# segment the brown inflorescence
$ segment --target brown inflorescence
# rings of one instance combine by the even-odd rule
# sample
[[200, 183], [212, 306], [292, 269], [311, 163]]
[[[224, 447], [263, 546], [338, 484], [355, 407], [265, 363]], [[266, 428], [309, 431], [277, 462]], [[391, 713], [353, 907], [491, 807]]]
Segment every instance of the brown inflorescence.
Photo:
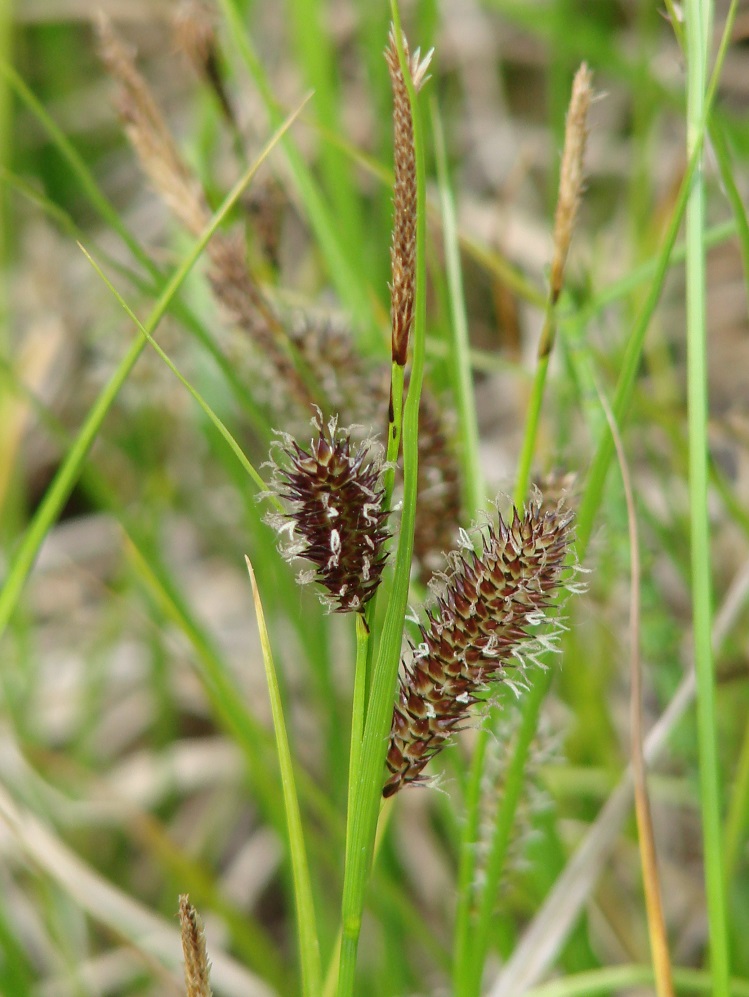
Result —
[[338, 428], [334, 418], [325, 425], [319, 415], [313, 423], [316, 431], [306, 451], [291, 438], [284, 436], [280, 448], [282, 457], [275, 461], [275, 487], [280, 497], [291, 504], [290, 514], [270, 518], [280, 532], [289, 531], [289, 540], [282, 549], [286, 559], [300, 557], [314, 564], [314, 571], [300, 574], [300, 581], [315, 579], [323, 585], [328, 594], [325, 600], [335, 612], [361, 611], [376, 591], [387, 556], [384, 546], [389, 535], [385, 527], [387, 514], [383, 507], [382, 464], [380, 456], [369, 444], [352, 444], [351, 430]]
[[195, 908], [190, 902], [188, 895], [180, 895], [179, 900], [179, 913], [184, 961], [184, 969], [186, 989], [186, 997], [213, 997], [209, 981], [210, 967], [206, 949], [205, 933], [201, 919]]
[[587, 137], [587, 114], [593, 94], [592, 87], [592, 73], [584, 62], [575, 75], [570, 103], [567, 111], [564, 146], [560, 172], [560, 181], [554, 228], [554, 253], [551, 267], [550, 288], [553, 301], [557, 301], [561, 292], [567, 256], [571, 242], [584, 184], [584, 156]]
[[[410, 98], [401, 67], [393, 28], [390, 34], [388, 47], [385, 52], [393, 92], [394, 152], [394, 216], [391, 252], [392, 281], [390, 287], [391, 292], [392, 358], [394, 363], [404, 367], [407, 359], [409, 334], [412, 323], [415, 291], [416, 252], [417, 188], [412, 112]], [[407, 41], [403, 35], [404, 53], [415, 91], [419, 90], [425, 81], [432, 52], [421, 61], [419, 50], [410, 57]]]
[[510, 524], [501, 519], [485, 529], [482, 550], [452, 554], [452, 569], [435, 608], [428, 613], [427, 623], [420, 626], [421, 642], [411, 649], [411, 661], [404, 665], [392, 721], [384, 796], [392, 796], [408, 783], [424, 782], [423, 769], [467, 719], [469, 711], [487, 685], [506, 678], [506, 671], [539, 646], [539, 628], [545, 621], [544, 610], [554, 602], [564, 580], [565, 564], [570, 547], [572, 514], [561, 507], [544, 513], [536, 503], [520, 514], [515, 510]]

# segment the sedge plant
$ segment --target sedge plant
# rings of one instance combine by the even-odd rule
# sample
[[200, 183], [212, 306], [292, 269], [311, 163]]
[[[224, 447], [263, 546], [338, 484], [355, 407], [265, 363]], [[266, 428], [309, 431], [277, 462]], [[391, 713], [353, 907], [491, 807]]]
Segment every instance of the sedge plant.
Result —
[[[115, 90], [118, 117], [149, 187], [172, 220], [171, 253], [152, 253], [113, 207], [83, 158], [15, 68], [3, 66], [5, 83], [123, 248], [100, 247], [60, 205], [2, 165], [9, 186], [52, 217], [83, 246], [82, 258], [135, 336], [72, 436], [9, 363], [3, 365], [8, 455], [22, 437], [14, 413], [31, 409], [66, 453], [13, 549], [0, 598], [0, 627], [20, 661], [2, 676], [14, 765], [3, 769], [0, 814], [12, 852], [49, 886], [49, 911], [33, 938], [58, 938], [75, 977], [104, 971], [83, 958], [83, 917], [142, 954], [144, 975], [179, 961], [176, 926], [132, 902], [133, 879], [82, 861], [97, 826], [133, 834], [177, 897], [187, 997], [227, 994], [381, 995], [401, 993], [588, 994], [654, 983], [657, 992], [747, 993], [749, 984], [728, 977], [744, 914], [740, 891], [749, 791], [747, 737], [728, 790], [722, 781], [715, 660], [739, 652], [748, 582], [737, 569], [715, 618], [708, 497], [713, 483], [738, 530], [743, 507], [707, 450], [705, 252], [738, 234], [746, 262], [746, 216], [735, 166], [737, 123], [713, 109], [735, 3], [709, 83], [710, 4], [666, 5], [688, 74], [687, 149], [675, 194], [646, 220], [641, 191], [630, 198], [652, 249], [602, 288], [581, 287], [567, 257], [580, 244], [594, 78], [607, 67], [638, 90], [634, 133], [647, 160], [649, 107], [678, 103], [653, 71], [646, 87], [607, 38], [601, 14], [569, 27], [570, 5], [552, 2], [549, 19], [498, 1], [507, 25], [549, 42], [549, 67], [560, 159], [546, 287], [463, 229], [462, 169], [451, 157], [451, 73], [480, 82], [436, 28], [436, 4], [410, 11], [407, 37], [396, 2], [332, 36], [322, 4], [298, 0], [288, 5], [290, 43], [298, 73], [316, 92], [289, 114], [271, 81], [270, 59], [239, 3], [181, 3], [173, 35], [206, 99], [201, 140], [187, 155], [135, 54], [106, 19], [96, 23], [97, 51]], [[34, 752], [34, 673], [21, 597], [56, 521], [80, 495], [119, 523], [124, 575], [146, 618], [160, 741], [134, 790], [125, 770], [92, 783], [113, 810], [80, 807], [60, 790], [118, 744], [138, 744], [146, 724], [104, 709], [105, 733], [96, 726], [98, 681], [87, 686], [91, 723], [70, 752]], [[229, 561], [240, 547], [231, 517], [238, 514], [249, 549], [240, 616], [256, 621], [236, 660], [191, 603], [196, 589], [170, 549], [150, 520], [149, 501], [167, 501], [169, 452], [181, 433], [173, 391], [196, 409], [202, 443], [191, 454], [190, 488], [174, 499], [202, 525], [216, 522]], [[674, 939], [672, 896], [659, 877], [674, 874], [656, 847], [663, 808], [676, 801], [700, 819], [706, 875], [705, 969], [688, 968]], [[642, 536], [659, 536], [670, 563], [690, 579], [695, 661], [650, 734], [642, 717], [649, 656], [672, 657], [678, 636], [648, 615], [661, 601]], [[611, 853], [632, 803], [630, 771], [615, 772], [619, 716], [602, 693], [618, 642], [632, 645], [631, 750], [643, 884], [642, 943], [625, 925]], [[688, 421], [683, 440], [676, 414], [646, 397], [643, 370], [666, 399], [665, 352], [648, 342], [666, 280], [687, 259]], [[510, 328], [513, 295], [541, 312], [528, 364], [498, 359], [473, 329], [477, 268]], [[668, 438], [689, 482], [689, 508], [674, 497], [674, 529], [633, 482], [646, 457], [665, 476], [661, 436]], [[31, 993], [27, 929], [8, 916], [19, 900], [14, 872], [9, 903], [0, 903], [0, 991]], [[487, 382], [496, 391], [500, 376], [521, 385], [513, 424], [487, 444]], [[165, 380], [149, 426], [124, 407], [138, 371], [150, 361]], [[705, 136], [711, 136], [732, 218], [706, 228]], [[347, 96], [351, 71], [386, 123], [367, 154]], [[699, 789], [673, 775], [654, 782], [647, 771], [669, 734], [699, 775]], [[301, 286], [325, 274], [342, 310], [315, 307], [279, 279], [291, 256]], [[218, 144], [240, 178], [228, 195], [200, 156]], [[171, 798], [198, 784], [208, 803], [170, 823]], [[111, 422], [125, 441], [114, 478], [99, 450]], [[699, 707], [694, 759], [676, 726], [696, 694]], [[626, 332], [601, 346], [588, 338], [615, 308]], [[500, 444], [514, 468], [500, 490], [490, 454]], [[617, 630], [619, 578], [627, 578], [631, 623]], [[578, 573], [591, 560], [597, 625]], [[189, 681], [172, 690], [172, 657], [188, 660]], [[215, 584], [207, 563], [196, 601], [209, 603]], [[0, 498], [15, 517], [11, 475], [1, 475]], [[146, 468], [142, 501], [131, 492], [139, 464]], [[643, 40], [664, 26], [638, 14]], [[577, 725], [560, 723], [557, 687]], [[628, 526], [600, 539], [602, 517]], [[648, 412], [654, 432], [628, 436]], [[239, 97], [249, 80], [255, 97], [251, 113]], [[630, 537], [631, 572], [624, 571], [624, 533]], [[217, 478], [200, 480], [206, 452]], [[666, 666], [661, 695], [680, 675]], [[228, 865], [195, 859], [201, 847]], [[196, 263], [204, 268], [204, 281], [187, 280]], [[562, 739], [574, 765], [559, 765]], [[118, 993], [142, 985], [121, 976]], [[140, 320], [139, 296], [155, 302]]]

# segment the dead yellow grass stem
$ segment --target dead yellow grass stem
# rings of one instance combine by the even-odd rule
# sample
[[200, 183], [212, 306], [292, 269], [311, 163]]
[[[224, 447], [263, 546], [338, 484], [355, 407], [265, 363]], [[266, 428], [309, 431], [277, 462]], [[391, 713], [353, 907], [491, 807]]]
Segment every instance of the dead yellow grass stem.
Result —
[[620, 467], [627, 508], [631, 559], [630, 636], [630, 703], [631, 759], [636, 817], [645, 897], [645, 902], [657, 997], [674, 997], [674, 990], [653, 826], [647, 783], [647, 772], [643, 748], [644, 736], [642, 718], [642, 669], [640, 655], [640, 572], [639, 543], [634, 498], [626, 457], [615, 419], [608, 404], [601, 393], [601, 399], [612, 435]]

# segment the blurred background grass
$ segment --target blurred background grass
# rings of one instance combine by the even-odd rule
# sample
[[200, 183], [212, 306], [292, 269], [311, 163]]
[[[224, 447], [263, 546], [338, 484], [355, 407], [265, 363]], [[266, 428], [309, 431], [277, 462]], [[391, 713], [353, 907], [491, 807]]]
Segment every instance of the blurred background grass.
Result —
[[[265, 603], [300, 779], [325, 961], [338, 925], [353, 649], [349, 627], [327, 616], [279, 557], [248, 478], [217, 432], [158, 357], [147, 349], [118, 395], [2, 639], [0, 992], [12, 995], [180, 993], [175, 898], [186, 891], [205, 916], [219, 993], [295, 993], [295, 952], [284, 831], [262, 667], [243, 555], [251, 555]], [[457, 205], [484, 468], [490, 493], [511, 493], [543, 304], [565, 112], [573, 73], [583, 59], [595, 73], [586, 192], [560, 311], [560, 334], [547, 392], [536, 471], [586, 471], [604, 422], [594, 383], [613, 391], [627, 337], [650, 289], [655, 257], [685, 171], [683, 58], [658, 3], [452, 1], [403, 5], [404, 26], [413, 45], [436, 48], [429, 88], [443, 125]], [[217, 100], [180, 52], [174, 22], [184, 4], [101, 3], [132, 45], [182, 150], [216, 205], [279, 120], [313, 86], [316, 95], [294, 132], [295, 153], [273, 152], [232, 217], [247, 232], [249, 257], [274, 303], [293, 317], [351, 330], [361, 357], [387, 360], [391, 143], [390, 90], [383, 54], [389, 19], [387, 4], [293, 0], [283, 4], [227, 3], [215, 11], [220, 66], [239, 126], [233, 135]], [[163, 279], [184, 257], [188, 243], [139, 169], [113, 107], [114, 88], [97, 56], [89, 6], [69, 0], [26, 0], [3, 13], [3, 56], [68, 140], [140, 249], [140, 259], [106, 220], [35, 107], [6, 73], [2, 90], [2, 298], [0, 530], [5, 567], [104, 382], [131, 343], [135, 331], [75, 244], [78, 238], [102, 263], [134, 311], [145, 316]], [[496, 917], [487, 988], [610, 793], [628, 759], [627, 676], [628, 547], [623, 493], [612, 473], [588, 555], [589, 591], [569, 604], [570, 628], [540, 730]], [[716, 607], [740, 589], [749, 550], [749, 346], [740, 204], [747, 201], [749, 8], [740, 7], [713, 114], [717, 138], [708, 151], [711, 520]], [[636, 485], [644, 567], [642, 632], [647, 724], [666, 708], [691, 658], [683, 272], [677, 252], [650, 328], [624, 439]], [[373, 883], [362, 946], [359, 994], [446, 993], [464, 776], [474, 731], [444, 760], [446, 793], [407, 791], [399, 801]], [[194, 272], [159, 330], [159, 341], [258, 464], [266, 458], [271, 429], [298, 430], [300, 413], [280, 410], [259, 359], [214, 303], [204, 273]], [[705, 926], [694, 718], [688, 714], [674, 730], [651, 784], [673, 958], [680, 967], [704, 966]], [[748, 750], [747, 612], [736, 607], [716, 664], [734, 973], [749, 978]], [[608, 965], [649, 963], [634, 821], [622, 829], [554, 968], [564, 976]], [[429, 383], [449, 411], [448, 304], [437, 212], [429, 225]], [[490, 769], [498, 798], [516, 711], [507, 696]], [[635, 975], [603, 992], [637, 994]], [[241, 52], [248, 41], [258, 61], [252, 74]], [[436, 175], [429, 139], [427, 176]]]

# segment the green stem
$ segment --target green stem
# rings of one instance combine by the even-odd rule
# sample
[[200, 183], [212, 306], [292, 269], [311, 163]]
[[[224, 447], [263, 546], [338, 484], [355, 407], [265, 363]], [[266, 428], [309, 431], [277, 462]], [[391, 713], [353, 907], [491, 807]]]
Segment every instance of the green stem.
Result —
[[480, 800], [484, 760], [488, 743], [488, 738], [482, 735], [478, 738], [474, 751], [465, 803], [466, 815], [460, 842], [460, 861], [458, 879], [458, 896], [455, 919], [453, 947], [453, 992], [456, 997], [462, 997], [471, 991], [467, 987], [471, 975], [470, 964], [472, 953], [471, 938], [475, 875], [475, 853], [478, 840]]
[[[361, 749], [364, 730], [367, 682], [367, 665], [369, 657], [370, 631], [363, 614], [356, 613], [356, 654], [352, 717], [348, 790], [348, 800], [347, 815], [350, 822], [353, 811], [353, 800], [360, 768]], [[347, 826], [347, 836], [351, 834], [351, 829]]]
[[245, 558], [251, 582], [274, 729], [289, 845], [289, 852], [294, 887], [293, 892], [296, 910], [298, 945], [301, 970], [303, 997], [319, 997], [322, 987], [321, 964], [315, 910], [300, 808], [296, 789], [294, 769], [283, 709], [282, 697], [275, 667], [261, 599], [253, 568], [249, 558]]
[[[370, 625], [365, 617], [356, 613], [356, 656], [352, 716], [347, 806], [347, 824], [346, 835], [348, 840], [353, 834], [351, 822], [354, 811], [354, 803], [360, 775], [362, 744], [366, 712], [366, 703], [368, 687], [368, 672], [371, 650]], [[332, 997], [336, 990], [342, 938], [339, 931], [325, 979], [323, 994], [327, 997]], [[368, 605], [367, 610], [372, 604], [373, 598]]]
[[405, 368], [393, 362], [391, 366], [391, 383], [390, 406], [388, 421], [386, 460], [389, 466], [386, 471], [384, 482], [385, 486], [384, 507], [390, 508], [394, 486], [396, 465], [399, 457], [403, 425], [403, 401], [405, 377]]
[[722, 812], [715, 704], [715, 679], [711, 635], [713, 610], [710, 541], [707, 501], [708, 468], [706, 443], [708, 418], [704, 234], [705, 222], [705, 192], [700, 151], [704, 121], [708, 40], [710, 36], [712, 5], [708, 0], [689, 0], [686, 7], [687, 66], [688, 70], [687, 135], [688, 152], [699, 156], [698, 166], [690, 186], [686, 217], [687, 247], [686, 274], [690, 521], [694, 650], [697, 692], [698, 741], [705, 876], [713, 992], [718, 997], [726, 997], [730, 993], [728, 939], [721, 823]]
[[[622, 427], [628, 411], [641, 358], [645, 337], [653, 314], [658, 303], [667, 273], [672, 263], [677, 236], [685, 213], [693, 179], [700, 159], [707, 120], [715, 97], [735, 15], [737, 3], [733, 2], [729, 11], [710, 83], [705, 97], [701, 102], [699, 122], [693, 133], [694, 144], [688, 147], [689, 159], [666, 235], [657, 260], [650, 290], [628, 339], [620, 373], [611, 407], [616, 424]], [[610, 433], [607, 429], [602, 432], [594, 458], [588, 472], [582, 500], [578, 511], [576, 527], [578, 557], [582, 559], [590, 539], [596, 513], [600, 504], [606, 478], [614, 453], [614, 444]], [[680, 39], [678, 12], [674, 11], [671, 18]], [[702, 235], [703, 251], [706, 245], [706, 234], [703, 226]], [[685, 254], [689, 254], [689, 243], [687, 239]]]
[[550, 354], [546, 353], [538, 359], [526, 417], [523, 443], [519, 460], [515, 491], [514, 496], [515, 505], [520, 508], [524, 502], [530, 484], [532, 463], [535, 450], [549, 362]]
[[[481, 782], [490, 728], [488, 724], [479, 732], [471, 766], [467, 817], [461, 842], [460, 875], [460, 893], [456, 917], [453, 983], [456, 997], [472, 997], [479, 993], [484, 962], [488, 948], [491, 917], [523, 782], [523, 778], [529, 750], [534, 737], [541, 707], [550, 686], [552, 672], [548, 670], [535, 678], [527, 695], [523, 698], [521, 727], [507, 776], [507, 782], [494, 829], [489, 861], [474, 917], [470, 910], [474, 894], [472, 884], [476, 882], [476, 843]], [[529, 401], [514, 498], [515, 505], [521, 509], [529, 486], [555, 326], [554, 303], [549, 296], [539, 347], [538, 360]]]
[[371, 868], [380, 809], [386, 753], [396, 685], [404, 620], [407, 605], [413, 545], [417, 486], [419, 405], [424, 366], [426, 281], [425, 268], [425, 184], [422, 125], [415, 94], [402, 49], [402, 34], [395, 0], [391, 0], [399, 56], [412, 108], [416, 162], [417, 208], [416, 284], [414, 314], [412, 371], [404, 410], [403, 427], [404, 499], [393, 584], [382, 630], [366, 717], [359, 778], [353, 794], [351, 832], [347, 838], [342, 909], [342, 937], [338, 997], [353, 997], [357, 951], [367, 884]]

